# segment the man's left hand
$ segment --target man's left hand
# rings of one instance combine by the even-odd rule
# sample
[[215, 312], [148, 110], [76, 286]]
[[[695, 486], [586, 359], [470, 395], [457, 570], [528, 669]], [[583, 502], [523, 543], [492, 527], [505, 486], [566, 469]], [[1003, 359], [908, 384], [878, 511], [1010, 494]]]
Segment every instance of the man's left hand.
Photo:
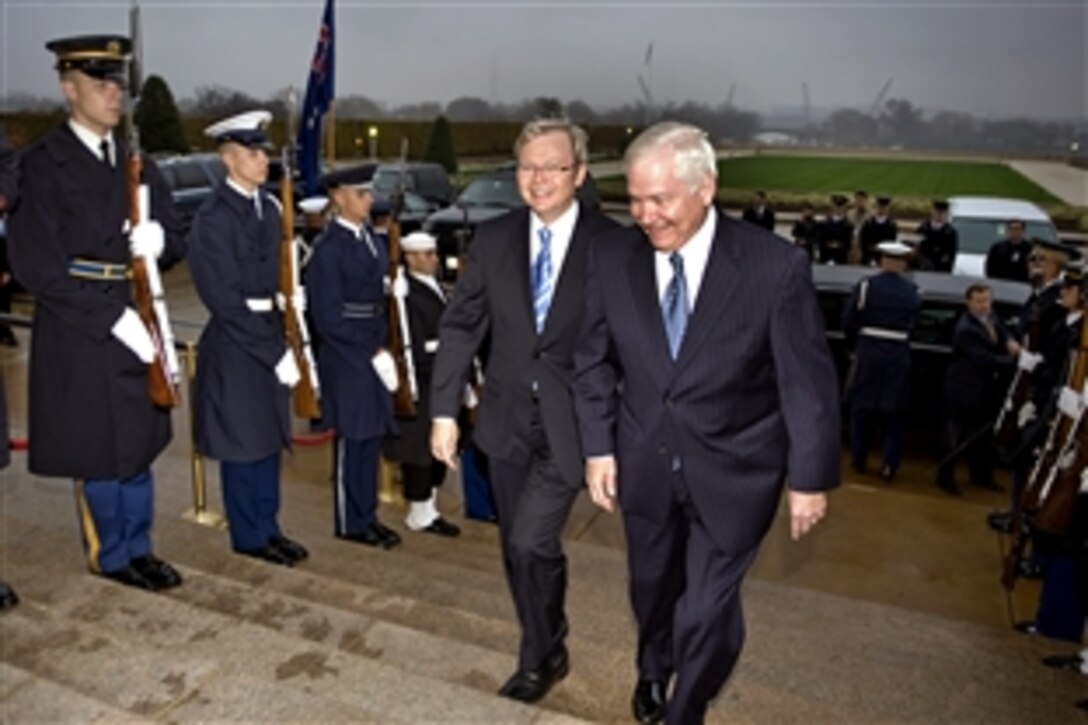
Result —
[[811, 493], [790, 490], [788, 494], [788, 503], [791, 521], [791, 538], [796, 541], [809, 532], [827, 513], [828, 503], [826, 494], [821, 492]]

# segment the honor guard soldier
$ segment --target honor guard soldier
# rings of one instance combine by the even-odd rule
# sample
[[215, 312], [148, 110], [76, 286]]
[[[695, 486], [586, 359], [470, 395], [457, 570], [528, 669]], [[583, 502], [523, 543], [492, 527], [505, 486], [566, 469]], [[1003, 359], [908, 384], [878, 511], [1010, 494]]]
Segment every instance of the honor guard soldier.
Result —
[[283, 535], [277, 521], [280, 498], [280, 455], [290, 444], [289, 394], [301, 376], [294, 358], [286, 344], [283, 317], [276, 304], [280, 271], [281, 211], [277, 200], [260, 189], [267, 178], [269, 141], [263, 129], [272, 116], [268, 111], [251, 111], [219, 122], [204, 130], [214, 140], [228, 174], [196, 212], [191, 230], [189, 265], [198, 294], [211, 315], [200, 338], [195, 387], [195, 421], [198, 452], [220, 461], [221, 485], [233, 551], [289, 567], [308, 556], [307, 549]]
[[401, 240], [401, 248], [408, 271], [408, 293], [406, 297], [414, 389], [417, 393], [415, 417], [398, 419], [399, 435], [387, 440], [386, 456], [400, 462], [405, 498], [409, 503], [409, 511], [405, 523], [410, 530], [452, 537], [459, 535], [460, 529], [442, 517], [437, 510], [437, 489], [444, 482], [447, 466], [432, 456], [429, 439], [431, 415], [430, 392], [434, 359], [438, 349], [439, 323], [448, 298], [436, 279], [438, 266], [437, 243], [433, 236], [424, 232], [413, 232]]
[[931, 217], [920, 225], [917, 230], [920, 240], [917, 246], [916, 261], [919, 269], [943, 272], [952, 272], [958, 249], [958, 232], [948, 221], [949, 202], [942, 200], [933, 201]]
[[766, 193], [763, 191], [756, 191], [749, 206], [745, 208], [742, 214], [743, 221], [750, 223], [763, 228], [774, 233], [775, 223], [775, 211], [769, 207]]
[[148, 390], [148, 365], [155, 360], [155, 344], [133, 305], [128, 263], [134, 254], [169, 265], [184, 256], [185, 245], [167, 186], [152, 161], [144, 159], [144, 182], [150, 186], [150, 221], [131, 227], [125, 170], [128, 146], [114, 132], [123, 115], [125, 64], [132, 42], [121, 36], [84, 36], [50, 41], [45, 47], [56, 54], [61, 88], [69, 108], [69, 119], [49, 132], [23, 155], [21, 198], [10, 223], [11, 260], [16, 276], [36, 299], [30, 363], [29, 420], [29, 471], [42, 476], [70, 477], [76, 480], [77, 509], [90, 571], [127, 585], [155, 591], [182, 583], [178, 571], [152, 554], [153, 488], [152, 464], [171, 439], [170, 411], [154, 406]]
[[795, 245], [801, 247], [808, 253], [811, 259], [814, 254], [814, 249], [818, 242], [819, 224], [816, 220], [814, 206], [809, 202], [805, 202], [802, 206], [801, 215], [792, 227], [791, 235]]
[[886, 480], [894, 479], [901, 457], [901, 415], [910, 405], [910, 337], [916, 323], [920, 302], [917, 286], [904, 276], [911, 247], [898, 242], [883, 242], [878, 247], [881, 272], [859, 282], [844, 313], [843, 328], [848, 338], [856, 342], [853, 361], [847, 382], [846, 395], [851, 408], [851, 440], [853, 469], [859, 473], [864, 472], [868, 453], [870, 434], [878, 417], [883, 419], [884, 429], [883, 464], [879, 475]]
[[823, 264], [847, 264], [853, 237], [853, 228], [846, 216], [846, 210], [847, 198], [842, 195], [835, 195], [830, 198], [831, 206], [827, 216], [819, 228], [817, 261]]
[[891, 199], [887, 197], [878, 197], [876, 201], [877, 208], [874, 214], [867, 217], [860, 227], [859, 237], [860, 257], [861, 264], [866, 266], [874, 264], [877, 258], [877, 246], [881, 243], [887, 241], [895, 241], [898, 236], [898, 226], [890, 211]]
[[385, 348], [387, 333], [385, 278], [390, 263], [385, 243], [366, 226], [372, 203], [371, 181], [376, 167], [370, 164], [333, 172], [322, 180], [336, 213], [316, 243], [307, 270], [308, 305], [320, 343], [317, 357], [319, 377], [323, 385], [323, 422], [336, 431], [335, 474], [335, 535], [339, 538], [389, 550], [401, 542], [398, 534], [378, 521], [378, 470], [382, 439], [396, 430], [391, 393], [397, 386], [397, 373], [391, 356]]

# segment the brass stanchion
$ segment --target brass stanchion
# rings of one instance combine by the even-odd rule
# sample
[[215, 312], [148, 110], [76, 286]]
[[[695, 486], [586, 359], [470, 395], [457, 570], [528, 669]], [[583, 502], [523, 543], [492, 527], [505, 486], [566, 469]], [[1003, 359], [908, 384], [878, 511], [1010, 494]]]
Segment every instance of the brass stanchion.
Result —
[[378, 486], [379, 502], [399, 506], [406, 506], [406, 501], [403, 494], [403, 487], [400, 483], [400, 469], [397, 462], [388, 460], [385, 456], [380, 456]]
[[188, 397], [189, 423], [191, 450], [191, 478], [194, 506], [182, 514], [182, 519], [221, 530], [227, 529], [227, 522], [222, 514], [207, 509], [207, 486], [203, 458], [198, 452], [196, 436], [195, 411], [194, 403], [195, 399], [193, 382], [195, 377], [195, 370], [197, 350], [195, 344], [188, 342], [183, 353]]

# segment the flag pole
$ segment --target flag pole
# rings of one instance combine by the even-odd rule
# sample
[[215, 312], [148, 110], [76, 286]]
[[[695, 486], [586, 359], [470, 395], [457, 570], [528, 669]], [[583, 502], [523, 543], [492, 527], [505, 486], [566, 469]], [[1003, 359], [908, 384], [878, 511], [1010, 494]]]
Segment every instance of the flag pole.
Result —
[[336, 127], [335, 98], [329, 100], [325, 123], [326, 162], [331, 169], [334, 165], [336, 156]]

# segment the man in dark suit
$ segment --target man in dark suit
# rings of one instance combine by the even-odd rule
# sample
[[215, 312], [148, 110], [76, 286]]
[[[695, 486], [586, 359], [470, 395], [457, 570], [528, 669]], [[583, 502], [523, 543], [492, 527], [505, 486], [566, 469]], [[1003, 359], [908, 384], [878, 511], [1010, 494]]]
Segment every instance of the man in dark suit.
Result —
[[966, 290], [966, 309], [957, 322], [953, 342], [953, 359], [945, 373], [943, 393], [945, 424], [942, 455], [937, 474], [937, 487], [957, 497], [961, 492], [954, 479], [957, 446], [966, 445], [972, 485], [1000, 491], [993, 477], [994, 457], [992, 428], [1004, 389], [1015, 368], [1019, 344], [1012, 340], [1000, 319], [993, 314], [991, 289], [983, 284], [973, 284]]
[[577, 202], [574, 194], [586, 175], [587, 139], [584, 131], [565, 120], [547, 119], [527, 123], [515, 144], [518, 188], [528, 208], [516, 210], [479, 226], [468, 250], [467, 262], [441, 324], [432, 385], [432, 450], [435, 457], [454, 469], [458, 431], [456, 420], [473, 358], [490, 330], [490, 343], [474, 441], [490, 457], [490, 473], [498, 509], [505, 570], [522, 630], [518, 668], [499, 693], [528, 703], [540, 699], [567, 671], [565, 595], [567, 568], [559, 536], [583, 482], [583, 467], [572, 402], [572, 352], [583, 307], [587, 253], [594, 238], [616, 226], [611, 220]]
[[1031, 250], [1031, 244], [1025, 237], [1025, 225], [1023, 221], [1018, 219], [1013, 219], [1008, 222], [1008, 237], [992, 246], [988, 252], [985, 264], [985, 275], [990, 278], [997, 279], [1004, 279], [1029, 282], [1029, 257]]
[[742, 214], [742, 220], [763, 228], [773, 233], [775, 225], [775, 211], [769, 207], [767, 197], [765, 191], [756, 191], [749, 206], [745, 208]]
[[195, 288], [211, 316], [201, 334], [194, 386], [196, 445], [202, 455], [219, 460], [221, 485], [233, 551], [288, 567], [308, 557], [305, 547], [283, 535], [278, 523], [280, 496], [280, 454], [290, 443], [289, 398], [301, 375], [285, 339], [283, 316], [275, 307], [279, 284], [282, 223], [278, 201], [260, 188], [267, 179], [269, 142], [263, 128], [272, 119], [268, 111], [253, 111], [228, 118], [205, 129], [205, 134], [214, 139], [228, 174], [196, 212], [190, 234], [189, 265]]
[[144, 181], [149, 188], [150, 221], [130, 226], [124, 161], [129, 150], [115, 132], [123, 112], [125, 60], [132, 46], [128, 38], [116, 36], [84, 36], [51, 41], [46, 47], [56, 53], [62, 91], [69, 106], [69, 118], [22, 155], [21, 197], [11, 219], [9, 255], [15, 275], [36, 298], [30, 362], [29, 421], [29, 469], [33, 474], [75, 479], [79, 520], [90, 571], [123, 584], [153, 591], [180, 585], [179, 572], [152, 553], [151, 532], [154, 500], [152, 464], [171, 439], [170, 411], [154, 406], [148, 391], [147, 366], [155, 360], [155, 344], [132, 304], [129, 264], [133, 255], [167, 266], [185, 256], [185, 241], [165, 182], [152, 161], [144, 159]]
[[776, 236], [733, 221], [713, 207], [717, 176], [714, 151], [699, 128], [671, 122], [654, 125], [631, 143], [625, 158], [632, 215], [638, 226], [603, 236], [591, 250], [584, 318], [575, 354], [576, 405], [591, 498], [609, 512], [618, 494], [627, 535], [631, 601], [638, 625], [637, 683], [632, 703], [636, 719], [648, 723], [662, 718], [669, 681], [676, 676], [665, 716], [669, 723], [698, 723], [732, 671], [745, 637], [738, 589], [772, 520], [787, 477], [792, 536], [802, 536], [827, 513], [826, 490], [838, 484], [838, 388], [806, 253]]

